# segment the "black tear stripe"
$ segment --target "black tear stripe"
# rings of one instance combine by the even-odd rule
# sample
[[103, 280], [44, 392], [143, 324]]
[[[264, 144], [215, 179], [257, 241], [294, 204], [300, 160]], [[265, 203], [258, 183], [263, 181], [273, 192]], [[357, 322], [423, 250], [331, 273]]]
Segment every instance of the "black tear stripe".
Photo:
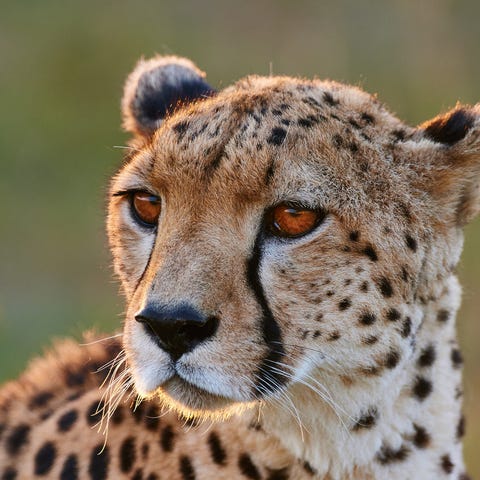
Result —
[[262, 311], [261, 323], [263, 339], [269, 349], [269, 351], [262, 361], [255, 375], [255, 393], [259, 393], [263, 395], [273, 393], [286, 383], [288, 375], [279, 371], [280, 366], [275, 362], [279, 362], [285, 354], [280, 327], [275, 319], [266, 299], [264, 290], [259, 277], [259, 271], [261, 260], [261, 243], [262, 235], [260, 232], [256, 238], [251, 257], [247, 260], [247, 280], [250, 287], [254, 293], [257, 301], [261, 307]]

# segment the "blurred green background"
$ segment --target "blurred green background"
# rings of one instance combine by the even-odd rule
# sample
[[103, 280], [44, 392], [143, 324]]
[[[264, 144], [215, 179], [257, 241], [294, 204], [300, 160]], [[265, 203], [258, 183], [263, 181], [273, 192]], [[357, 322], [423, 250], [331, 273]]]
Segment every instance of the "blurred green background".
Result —
[[[334, 79], [360, 85], [388, 104], [400, 117], [415, 125], [456, 104], [480, 102], [480, 2], [476, 0], [385, 1], [335, 0], [151, 1], [55, 1], [2, 0], [0, 11], [0, 382], [18, 375], [31, 356], [40, 353], [56, 336], [79, 335], [87, 328], [109, 331], [121, 325], [122, 300], [117, 294], [118, 287], [112, 276], [104, 232], [104, 207], [108, 178], [121, 162], [123, 152], [113, 146], [126, 144], [126, 137], [119, 127], [119, 104], [123, 80], [140, 56], [174, 53], [192, 58], [206, 72], [212, 85], [221, 87], [248, 73], [285, 74]], [[477, 312], [480, 307], [480, 220], [468, 228], [460, 274], [464, 289], [464, 301], [458, 322], [466, 364], [465, 382], [467, 423], [466, 456], [471, 474], [480, 476], [480, 347], [480, 323]]]

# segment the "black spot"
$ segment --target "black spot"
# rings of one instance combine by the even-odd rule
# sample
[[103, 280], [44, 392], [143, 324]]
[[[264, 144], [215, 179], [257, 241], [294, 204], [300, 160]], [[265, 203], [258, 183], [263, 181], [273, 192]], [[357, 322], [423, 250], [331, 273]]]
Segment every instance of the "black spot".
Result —
[[97, 424], [101, 419], [103, 408], [105, 408], [103, 401], [99, 401], [97, 400], [92, 403], [87, 411], [86, 416], [87, 423], [91, 426], [93, 426]]
[[286, 130], [280, 127], [275, 127], [272, 131], [270, 136], [268, 137], [267, 142], [274, 145], [278, 146], [282, 144], [285, 139], [287, 134]]
[[457, 348], [453, 348], [451, 352], [451, 359], [453, 367], [457, 369], [461, 367], [463, 363], [463, 358], [461, 353], [459, 349]]
[[445, 323], [449, 320], [450, 316], [450, 312], [446, 310], [443, 309], [438, 311], [437, 318], [438, 322]]
[[358, 419], [353, 427], [353, 430], [356, 431], [364, 429], [370, 429], [375, 426], [378, 418], [378, 411], [375, 407], [371, 408]]
[[49, 401], [54, 397], [53, 393], [49, 392], [41, 392], [32, 397], [32, 398], [29, 404], [29, 408], [33, 409], [34, 408], [39, 408], [46, 406]]
[[253, 480], [260, 480], [261, 476], [257, 468], [252, 461], [250, 457], [247, 453], [244, 453], [239, 456], [238, 465], [240, 470], [243, 475]]
[[60, 480], [78, 480], [78, 460], [76, 454], [70, 454], [66, 459], [63, 465], [60, 475]]
[[415, 381], [413, 388], [413, 395], [420, 401], [422, 401], [430, 395], [432, 391], [433, 387], [431, 381], [421, 376], [418, 376]]
[[152, 473], [149, 474], [146, 478], [146, 480], [159, 480], [159, 478], [156, 474], [152, 472]]
[[269, 470], [267, 478], [267, 480], [288, 480], [289, 476], [289, 471], [288, 467], [284, 467], [286, 468], [278, 469], [267, 469]]
[[303, 98], [302, 101], [303, 102], [311, 106], [316, 107], [321, 107], [321, 105], [314, 97], [310, 96], [309, 97]]
[[78, 413], [77, 410], [70, 410], [61, 416], [58, 420], [57, 424], [59, 431], [64, 432], [69, 431], [76, 421], [78, 417]]
[[326, 103], [331, 106], [337, 106], [339, 103], [339, 101], [333, 97], [333, 95], [329, 92], [324, 92], [323, 94], [323, 98]]
[[360, 235], [358, 231], [351, 231], [349, 235], [349, 239], [354, 242], [358, 241]]
[[424, 131], [426, 137], [436, 142], [452, 145], [464, 138], [473, 125], [475, 118], [472, 114], [465, 109], [460, 108], [444, 115], [438, 116], [427, 124]]
[[412, 218], [412, 215], [409, 209], [404, 203], [400, 203], [399, 206], [400, 212], [408, 222], [411, 222]]
[[392, 308], [388, 310], [386, 315], [388, 320], [393, 322], [398, 320], [401, 316], [400, 312], [396, 309], [394, 308]]
[[348, 145], [349, 150], [354, 154], [358, 152], [358, 145], [354, 142], [350, 142]]
[[333, 331], [333, 332], [329, 334], [329, 336], [328, 340], [331, 341], [335, 341], [341, 338], [341, 334], [337, 331]]
[[333, 296], [335, 292], [331, 290], [330, 290], [326, 292], [326, 294], [328, 297]]
[[372, 345], [378, 342], [378, 336], [374, 335], [370, 335], [362, 339], [362, 343], [366, 345]]
[[363, 281], [361, 285], [360, 286], [360, 290], [363, 292], [368, 292], [369, 286], [367, 281]]
[[390, 282], [386, 277], [383, 277], [378, 280], [378, 284], [377, 284], [380, 291], [383, 296], [389, 298], [393, 296], [393, 289]]
[[161, 434], [160, 443], [163, 450], [163, 451], [167, 452], [171, 452], [173, 450], [174, 432], [171, 426], [167, 425], [162, 431]]
[[271, 161], [269, 165], [265, 174], [264, 183], [268, 186], [271, 182], [275, 173], [275, 165], [273, 161]]
[[118, 406], [113, 413], [111, 419], [112, 423], [117, 425], [121, 423], [123, 421], [124, 417], [124, 410], [122, 406]]
[[392, 350], [386, 355], [384, 363], [385, 367], [389, 369], [393, 369], [397, 366], [399, 362], [401, 357], [399, 352], [396, 350]]
[[466, 430], [466, 423], [464, 415], [461, 415], [458, 423], [456, 429], [456, 438], [459, 439], [463, 438], [465, 434]]
[[107, 479], [110, 460], [109, 446], [104, 446], [102, 442], [92, 449], [90, 456], [90, 461], [88, 470], [91, 480], [103, 480]]
[[406, 338], [411, 334], [412, 326], [412, 322], [410, 317], [406, 317], [403, 323], [401, 332], [400, 332], [402, 337], [405, 338]]
[[362, 314], [359, 320], [361, 324], [366, 325], [371, 325], [376, 322], [376, 317], [373, 313], [369, 312]]
[[306, 128], [310, 128], [314, 125], [319, 123], [319, 118], [312, 115], [308, 115], [310, 116], [304, 118], [300, 118], [297, 122], [299, 126]]
[[222, 445], [219, 437], [217, 433], [213, 432], [208, 436], [208, 443], [210, 448], [210, 452], [213, 460], [216, 464], [225, 465], [227, 456], [225, 450]]
[[55, 461], [57, 452], [55, 447], [52, 442], [47, 442], [39, 449], [35, 456], [34, 461], [34, 473], [37, 475], [44, 475], [48, 473], [51, 469]]
[[143, 470], [140, 468], [135, 471], [133, 477], [132, 475], [131, 480], [143, 480]]
[[139, 423], [144, 419], [145, 411], [145, 403], [141, 403], [135, 405], [132, 412], [133, 417], [137, 423]]
[[3, 473], [2, 478], [2, 480], [15, 480], [17, 477], [17, 471], [12, 467], [7, 467]]
[[404, 130], [398, 129], [400, 130], [396, 130], [392, 131], [392, 134], [394, 138], [398, 141], [402, 141], [404, 140], [406, 136], [406, 132]]
[[22, 447], [27, 443], [30, 431], [30, 426], [24, 424], [20, 424], [10, 431], [6, 439], [6, 448], [7, 452], [11, 455], [17, 454]]
[[364, 254], [370, 258], [370, 260], [374, 261], [375, 263], [378, 259], [378, 257], [376, 252], [373, 247], [369, 245], [370, 246], [365, 247], [363, 251]]
[[401, 275], [402, 279], [404, 282], [408, 282], [409, 278], [408, 277], [408, 272], [406, 268], [404, 267], [402, 267]]
[[360, 129], [362, 128], [360, 124], [353, 118], [349, 118], [348, 121], [355, 129]]
[[371, 137], [366, 134], [363, 132], [361, 132], [360, 135], [362, 138], [368, 142], [371, 142], [372, 141]]
[[195, 473], [190, 458], [184, 455], [180, 457], [180, 471], [182, 475], [182, 479], [185, 480], [195, 480]]
[[177, 134], [178, 139], [182, 139], [186, 132], [189, 127], [189, 122], [185, 121], [181, 121], [177, 123], [172, 127], [173, 131]]
[[153, 405], [149, 405], [144, 417], [144, 422], [147, 429], [153, 431], [157, 430], [160, 422], [160, 419], [158, 409], [156, 405], [152, 404]]
[[66, 370], [65, 373], [65, 381], [68, 387], [76, 387], [80, 386], [84, 384], [86, 379], [85, 377], [86, 373], [90, 373], [90, 372], [85, 366], [84, 370]]
[[338, 149], [343, 147], [343, 143], [344, 144], [342, 136], [338, 134], [334, 134], [332, 138], [333, 145]]
[[148, 457], [149, 450], [150, 446], [148, 443], [143, 443], [141, 453], [142, 451], [142, 456], [144, 460]]
[[343, 311], [347, 309], [351, 306], [351, 302], [349, 298], [345, 298], [339, 302], [338, 307], [340, 311]]
[[392, 463], [404, 461], [408, 456], [410, 451], [404, 444], [398, 449], [394, 449], [385, 445], [384, 444], [376, 456], [377, 460], [383, 465], [386, 465]]
[[441, 466], [444, 472], [448, 474], [452, 472], [454, 467], [454, 465], [449, 455], [443, 455], [441, 458]]
[[415, 432], [414, 431], [413, 441], [414, 445], [418, 448], [422, 449], [426, 448], [430, 444], [431, 438], [429, 434], [425, 428], [416, 424], [413, 425]]
[[418, 367], [427, 367], [431, 366], [434, 362], [436, 358], [436, 353], [435, 348], [432, 343], [422, 350], [417, 362]]
[[417, 241], [409, 235], [408, 234], [405, 236], [405, 240], [408, 248], [413, 251], [415, 252], [417, 249]]
[[122, 472], [127, 473], [131, 471], [135, 462], [136, 458], [136, 450], [135, 441], [134, 437], [127, 437], [121, 444], [119, 453], [120, 459], [120, 468]]
[[322, 333], [318, 330], [315, 330], [312, 336], [314, 338], [318, 338], [321, 334]]
[[375, 123], [375, 120], [373, 116], [365, 112], [363, 114], [362, 112], [361, 119], [366, 123], [371, 124]]

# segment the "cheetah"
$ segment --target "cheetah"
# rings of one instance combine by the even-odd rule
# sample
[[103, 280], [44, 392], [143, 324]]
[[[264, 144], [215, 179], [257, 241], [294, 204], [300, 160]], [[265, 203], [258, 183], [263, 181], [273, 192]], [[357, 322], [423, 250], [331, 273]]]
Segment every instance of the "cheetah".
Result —
[[132, 135], [125, 161], [111, 182], [107, 226], [109, 242], [127, 305], [123, 332], [108, 338], [88, 333], [82, 344], [64, 340], [31, 365], [21, 377], [0, 390], [0, 473], [2, 480], [42, 478], [67, 479], [203, 480], [210, 479], [282, 480], [391, 480], [468, 479], [461, 454], [465, 422], [462, 412], [461, 355], [456, 339], [455, 320], [461, 293], [455, 270], [462, 250], [463, 228], [479, 211], [480, 106], [459, 106], [415, 128], [402, 123], [374, 97], [354, 87], [328, 81], [281, 77], [249, 76], [218, 92], [207, 83], [205, 75], [189, 59], [159, 56], [139, 62], [126, 81], [122, 103], [123, 126]]

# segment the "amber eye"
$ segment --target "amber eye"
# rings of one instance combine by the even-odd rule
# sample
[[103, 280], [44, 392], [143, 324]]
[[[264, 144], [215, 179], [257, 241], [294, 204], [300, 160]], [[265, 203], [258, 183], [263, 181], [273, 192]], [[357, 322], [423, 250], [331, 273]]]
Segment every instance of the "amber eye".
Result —
[[131, 203], [132, 209], [137, 219], [148, 226], [152, 227], [156, 225], [161, 211], [161, 202], [160, 198], [147, 192], [138, 191], [131, 194]]
[[282, 203], [273, 208], [267, 217], [268, 225], [270, 232], [277, 236], [291, 238], [299, 237], [308, 233], [314, 229], [325, 218], [325, 213], [319, 209], [311, 209], [299, 206], [295, 206], [287, 203]]

